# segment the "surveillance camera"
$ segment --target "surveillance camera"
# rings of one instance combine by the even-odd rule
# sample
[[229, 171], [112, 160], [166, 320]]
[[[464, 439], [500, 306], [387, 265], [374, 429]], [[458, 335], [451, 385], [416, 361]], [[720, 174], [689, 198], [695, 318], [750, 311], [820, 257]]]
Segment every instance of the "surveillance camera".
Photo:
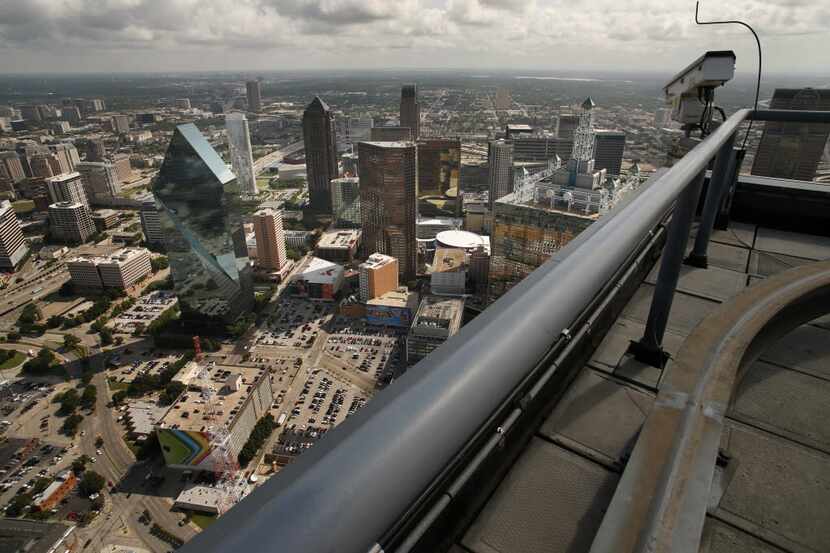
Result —
[[667, 102], [672, 106], [672, 118], [685, 126], [691, 126], [696, 124], [700, 121], [707, 103], [711, 103], [714, 88], [721, 86], [734, 77], [736, 57], [734, 51], [709, 51], [699, 58], [670, 80], [664, 87], [664, 91]]

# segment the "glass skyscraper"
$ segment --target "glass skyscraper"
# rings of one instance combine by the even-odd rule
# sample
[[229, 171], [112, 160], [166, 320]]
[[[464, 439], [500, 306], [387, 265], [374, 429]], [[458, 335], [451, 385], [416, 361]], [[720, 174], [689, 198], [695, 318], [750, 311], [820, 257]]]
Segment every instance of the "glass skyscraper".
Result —
[[196, 318], [206, 321], [231, 321], [253, 306], [253, 294], [251, 271], [241, 216], [249, 210], [240, 194], [239, 186], [234, 175], [193, 123], [176, 127], [152, 191], [161, 206], [161, 223], [168, 251], [175, 291], [179, 299], [183, 318]]

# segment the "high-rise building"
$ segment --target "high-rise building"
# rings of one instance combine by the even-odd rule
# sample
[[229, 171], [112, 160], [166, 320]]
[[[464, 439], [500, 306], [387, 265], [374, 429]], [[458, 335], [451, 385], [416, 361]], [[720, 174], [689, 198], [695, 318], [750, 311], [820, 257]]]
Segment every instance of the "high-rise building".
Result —
[[408, 364], [413, 364], [425, 357], [458, 332], [461, 326], [465, 301], [461, 298], [450, 298], [432, 295], [423, 298], [415, 316], [406, 339], [406, 351]]
[[399, 284], [399, 275], [398, 260], [393, 257], [378, 253], [374, 253], [363, 263], [359, 267], [359, 279], [360, 299], [364, 302], [374, 299], [398, 288]]
[[76, 167], [82, 178], [87, 197], [94, 200], [98, 198], [111, 198], [117, 196], [121, 193], [121, 187], [115, 167], [112, 163], [101, 161], [103, 162], [81, 162]]
[[87, 206], [79, 202], [60, 201], [50, 205], [48, 209], [52, 236], [56, 239], [75, 244], [82, 243], [95, 233], [95, 228], [90, 216]]
[[360, 206], [359, 179], [356, 177], [343, 177], [331, 180], [332, 211], [335, 226], [342, 228], [361, 228], [361, 223]]
[[77, 149], [73, 144], [65, 143], [59, 143], [48, 146], [50, 150], [53, 154], [58, 162], [61, 173], [71, 172], [75, 170], [75, 165], [80, 162], [80, 157]]
[[367, 251], [376, 251], [397, 258], [401, 275], [407, 280], [415, 278], [417, 267], [416, 223], [417, 215], [417, 146], [411, 142], [361, 142], [359, 146], [360, 197], [363, 240]]
[[29, 250], [20, 227], [19, 221], [13, 207], [8, 200], [3, 200], [0, 204], [0, 269], [10, 271], [14, 271], [24, 259]]
[[50, 199], [52, 203], [64, 202], [79, 203], [83, 205], [88, 209], [89, 203], [84, 188], [82, 176], [79, 172], [71, 172], [58, 175], [46, 179], [47, 190]]
[[373, 120], [370, 116], [366, 118], [350, 118], [348, 122], [348, 141], [353, 144], [363, 141], [368, 141], [371, 137], [371, 130], [374, 126]]
[[131, 179], [132, 175], [132, 168], [129, 154], [123, 153], [119, 153], [109, 156], [108, 161], [114, 166], [117, 178], [119, 182], [125, 182]]
[[306, 109], [303, 115], [303, 131], [309, 195], [311, 208], [318, 213], [331, 213], [331, 207], [330, 181], [337, 177], [337, 152], [336, 147], [334, 115], [329, 106], [316, 96]]
[[418, 100], [416, 83], [402, 86], [401, 92], [400, 113], [400, 126], [411, 129], [412, 135], [412, 140], [418, 140], [420, 132], [420, 108]]
[[174, 106], [179, 109], [191, 109], [191, 100], [188, 98], [176, 98], [174, 101]]
[[248, 107], [249, 111], [257, 113], [262, 110], [261, 85], [259, 80], [251, 80], [246, 82], [246, 87]]
[[458, 194], [460, 178], [461, 139], [424, 139], [418, 141], [418, 197], [429, 196], [444, 196], [452, 189]]
[[594, 168], [597, 170], [606, 169], [608, 175], [620, 176], [626, 138], [625, 133], [621, 131], [601, 130], [595, 132], [595, 142], [594, 153], [595, 163]]
[[237, 179], [238, 184], [242, 193], [254, 196], [258, 194], [254, 172], [254, 165], [248, 124], [246, 116], [238, 111], [225, 115], [225, 121], [232, 167]]
[[19, 107], [21, 118], [26, 121], [41, 122], [43, 119], [42, 112], [37, 105], [23, 105]]
[[86, 161], [99, 162], [104, 160], [107, 154], [107, 150], [104, 141], [100, 139], [92, 139], [87, 141], [86, 156]]
[[[811, 181], [815, 178], [817, 168], [825, 149], [830, 133], [830, 124], [820, 123], [765, 122], [763, 134], [756, 153], [752, 168], [752, 175]], [[830, 111], [830, 89], [806, 89], [775, 89], [769, 109]]]
[[576, 130], [579, 124], [579, 114], [561, 114], [558, 119], [558, 125], [557, 134], [558, 138], [571, 139], [575, 137]]
[[263, 268], [274, 271], [280, 271], [285, 266], [287, 259], [286, 248], [281, 211], [270, 208], [265, 208], [253, 213], [253, 223], [257, 246], [257, 264]]
[[61, 109], [61, 119], [73, 124], [79, 123], [81, 121], [82, 117], [81, 111], [75, 106], [63, 106]]
[[95, 113], [105, 111], [106, 108], [104, 100], [100, 99], [88, 99], [83, 101], [82, 107], [82, 111], [86, 113]]
[[561, 138], [550, 135], [519, 135], [511, 137], [514, 149], [514, 161], [519, 162], [526, 162], [545, 161], [553, 159], [557, 156], [563, 160], [571, 159], [574, 142], [573, 138]]
[[35, 178], [49, 178], [60, 174], [60, 168], [56, 157], [51, 153], [40, 153], [32, 156], [28, 159], [31, 176]]
[[26, 176], [19, 155], [13, 151], [0, 151], [0, 179], [6, 179], [14, 184], [26, 178]]
[[501, 140], [491, 141], [488, 146], [488, 161], [489, 171], [488, 175], [489, 193], [489, 204], [492, 213], [495, 201], [513, 192], [514, 180], [513, 158], [514, 152], [514, 148], [512, 143]]
[[253, 289], [245, 235], [242, 218], [249, 208], [243, 201], [233, 174], [194, 124], [184, 124], [176, 127], [153, 187], [153, 192], [162, 209], [161, 220], [176, 293], [179, 299], [183, 318], [215, 323], [232, 321], [241, 313], [248, 311], [253, 305]]
[[112, 128], [115, 133], [120, 134], [125, 134], [129, 132], [130, 128], [129, 121], [129, 117], [124, 114], [117, 114], [112, 116], [111, 121]]
[[143, 197], [139, 213], [143, 232], [145, 240], [148, 244], [164, 244], [165, 240], [162, 228], [160, 209], [154, 197], [151, 195]]
[[409, 141], [413, 140], [413, 133], [411, 128], [400, 126], [384, 126], [380, 127], [374, 127], [370, 129], [370, 133], [371, 141], [377, 142], [392, 141], [390, 142], [403, 141]]

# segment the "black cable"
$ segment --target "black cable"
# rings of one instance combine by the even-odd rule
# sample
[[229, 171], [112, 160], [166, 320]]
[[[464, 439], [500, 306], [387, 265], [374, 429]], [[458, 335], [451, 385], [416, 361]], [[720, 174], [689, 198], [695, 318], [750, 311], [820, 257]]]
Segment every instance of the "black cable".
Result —
[[[703, 22], [698, 19], [699, 7], [699, 1], [696, 2], [695, 23], [699, 25], [710, 25], [733, 24], [741, 25], [749, 30], [754, 37], [757, 45], [758, 53], [758, 66], [756, 87], [754, 105], [754, 111], [757, 111], [758, 107], [759, 95], [762, 72], [762, 53], [761, 44], [758, 36], [754, 29], [748, 24], [742, 21], [736, 20], [713, 21]], [[745, 149], [747, 140], [752, 128], [753, 121], [751, 118], [742, 144], [741, 149]]]

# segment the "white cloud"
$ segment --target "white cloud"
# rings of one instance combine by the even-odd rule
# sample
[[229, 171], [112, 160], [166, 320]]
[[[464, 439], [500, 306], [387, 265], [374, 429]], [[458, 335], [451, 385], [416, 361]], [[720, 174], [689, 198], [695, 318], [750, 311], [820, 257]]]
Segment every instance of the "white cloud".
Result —
[[[215, 63], [224, 64], [230, 58], [247, 60], [250, 68], [348, 67], [353, 65], [484, 66], [547, 67], [605, 67], [640, 69], [672, 67], [705, 49], [735, 48], [741, 60], [755, 57], [750, 36], [741, 27], [694, 25], [694, 5], [688, 0], [595, 0], [577, 3], [559, 0], [28, 0], [0, 2], [0, 70], [13, 71], [52, 59], [57, 67], [73, 69], [61, 60], [95, 55], [96, 63], [111, 63], [105, 70], [131, 66], [124, 61], [152, 49], [161, 53], [155, 60], [160, 70], [181, 69], [198, 54], [202, 65], [210, 62], [205, 50], [216, 50]], [[700, 8], [703, 20], [741, 18], [755, 26], [764, 41], [771, 69], [822, 69], [824, 62], [818, 52], [830, 50], [830, 6], [810, 0], [705, 0]], [[374, 52], [374, 56], [353, 56], [353, 52]]]

